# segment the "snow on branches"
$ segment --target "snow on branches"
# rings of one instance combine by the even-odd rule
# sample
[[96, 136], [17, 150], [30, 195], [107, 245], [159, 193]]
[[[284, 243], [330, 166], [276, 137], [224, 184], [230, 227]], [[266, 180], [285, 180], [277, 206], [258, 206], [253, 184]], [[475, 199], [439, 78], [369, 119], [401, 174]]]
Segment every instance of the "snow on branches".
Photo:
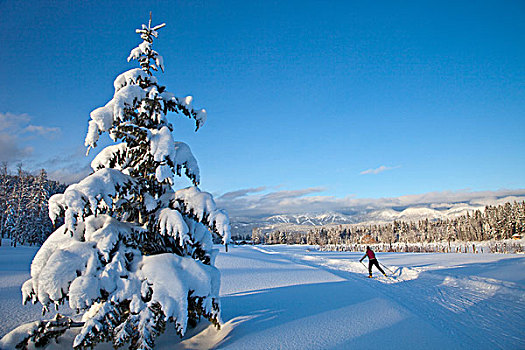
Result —
[[[152, 349], [156, 336], [171, 324], [181, 336], [189, 326], [203, 317], [218, 326], [220, 317], [219, 288], [219, 272], [214, 266], [217, 249], [213, 248], [212, 233], [220, 236], [226, 245], [230, 240], [230, 226], [227, 214], [217, 208], [211, 194], [199, 190], [200, 173], [197, 161], [187, 144], [173, 140], [173, 127], [165, 117], [169, 111], [195, 119], [197, 130], [206, 120], [206, 110], [193, 110], [191, 96], [177, 98], [160, 85], [151, 72], [164, 67], [162, 58], [151, 46], [164, 24], [152, 27], [150, 23], [137, 30], [144, 42], [132, 50], [129, 60], [137, 59], [141, 67], [120, 74], [114, 81], [115, 94], [107, 104], [92, 111], [85, 143], [90, 148], [96, 146], [100, 134], [106, 132], [117, 143], [104, 148], [91, 163], [93, 173], [78, 183], [69, 186], [64, 193], [52, 196], [49, 201], [49, 214], [54, 223], [58, 217], [65, 216], [65, 223], [46, 240], [32, 262], [30, 279], [22, 287], [24, 301], [41, 302], [45, 313], [51, 304], [57, 308], [65, 302], [82, 317], [80, 322], [63, 319], [58, 323], [65, 329], [73, 324], [81, 328], [73, 343], [74, 348], [83, 349], [104, 341], [111, 341], [116, 347], [127, 345], [132, 349]], [[54, 320], [26, 328], [30, 336], [9, 338], [22, 339], [26, 345], [33, 339], [46, 339]], [[181, 176], [183, 172], [195, 186], [177, 190], [172, 189], [174, 175]]]
[[124, 203], [128, 201], [127, 197], [135, 187], [136, 181], [128, 175], [126, 175], [116, 169], [104, 168], [90, 175], [80, 182], [69, 186], [63, 194], [56, 194], [49, 199], [49, 212], [51, 220], [55, 222], [58, 217], [64, 214], [65, 218], [65, 229], [71, 233], [75, 232], [78, 221], [84, 221], [85, 216], [94, 215], [107, 209], [113, 210], [121, 207]]
[[[151, 70], [158, 71], [157, 67], [164, 71], [163, 57], [159, 55], [156, 51], [152, 49], [153, 38], [157, 38], [158, 34], [157, 30], [162, 28], [165, 26], [165, 22], [152, 28], [151, 27], [151, 17], [147, 27], [143, 24], [141, 29], [137, 29], [136, 33], [140, 34], [141, 39], [144, 41], [137, 47], [132, 50], [128, 58], [128, 62], [133, 59], [137, 60], [141, 66], [142, 69], [149, 74], [151, 74]], [[154, 60], [155, 64], [150, 63], [150, 60]]]
[[150, 75], [145, 72], [139, 68], [135, 68], [122, 73], [115, 79], [114, 83], [115, 93], [116, 93], [122, 88], [129, 85], [140, 85], [141, 83], [145, 85], [153, 84], [157, 84], [157, 80], [156, 77]]
[[91, 112], [88, 131], [84, 145], [95, 148], [101, 132], [109, 132], [112, 139], [124, 138], [128, 135], [122, 129], [129, 129], [129, 124], [135, 124], [139, 127], [144, 126], [148, 127], [155, 124], [167, 125], [172, 130], [164, 115], [169, 111], [195, 119], [197, 130], [205, 123], [207, 115], [205, 109], [196, 110], [191, 106], [192, 96], [180, 98], [171, 93], [166, 91], [164, 86], [159, 85], [157, 79], [151, 74], [159, 67], [163, 70], [163, 58], [152, 47], [153, 39], [158, 36], [157, 30], [165, 26], [164, 24], [151, 28], [151, 20], [147, 27], [143, 25], [137, 32], [144, 41], [131, 51], [128, 61], [134, 59], [138, 60], [141, 68], [132, 69], [119, 75], [114, 82], [115, 93], [112, 99], [104, 106], [98, 108]]
[[113, 139], [124, 136], [113, 133], [119, 128], [134, 123], [138, 125], [150, 125], [154, 123], [169, 124], [165, 116], [168, 110], [195, 120], [197, 130], [204, 124], [207, 118], [206, 109], [195, 110], [192, 106], [193, 96], [180, 98], [171, 93], [166, 91], [164, 86], [158, 86], [155, 76], [149, 76], [139, 69], [133, 69], [118, 76], [114, 82], [115, 90], [113, 98], [105, 105], [91, 112], [88, 130], [84, 145], [95, 148], [100, 134], [107, 131]]
[[218, 210], [211, 194], [201, 191], [196, 187], [189, 187], [177, 191], [169, 198], [171, 206], [180, 210], [184, 213], [200, 222], [204, 223], [211, 229], [223, 238], [223, 243], [226, 244], [230, 241], [230, 225], [228, 215], [222, 210]]
[[[174, 321], [177, 332], [184, 334], [187, 328], [188, 297], [204, 299], [202, 312], [218, 323], [218, 305], [219, 273], [217, 269], [188, 257], [183, 257], [168, 253], [141, 257], [139, 251], [120, 242], [132, 240], [142, 229], [131, 224], [120, 222], [107, 215], [101, 215], [97, 217], [91, 216], [86, 220], [84, 241], [80, 242], [73, 237], [64, 234], [64, 227], [54, 232], [38, 252], [32, 264], [32, 278], [25, 283], [22, 289], [24, 303], [28, 301], [41, 301], [46, 312], [50, 304], [58, 306], [67, 300], [72, 310], [86, 310], [82, 320], [84, 324], [82, 330], [75, 340], [75, 346], [90, 345], [96, 337], [93, 333], [99, 334], [103, 329], [107, 331], [116, 330], [117, 326], [129, 323], [141, 331], [146, 330], [147, 326], [142, 318], [153, 316], [160, 317], [165, 321]], [[121, 310], [128, 304], [130, 314], [126, 315]], [[110, 319], [113, 324], [107, 324]]]
[[156, 178], [160, 183], [173, 176], [172, 169], [179, 176], [181, 176], [181, 170], [184, 166], [186, 176], [191, 179], [194, 184], [198, 185], [200, 181], [199, 168], [197, 162], [188, 145], [182, 142], [174, 142], [171, 132], [168, 127], [163, 127], [159, 130], [152, 130], [150, 138], [150, 153], [153, 157], [154, 161], [160, 164], [156, 170]]

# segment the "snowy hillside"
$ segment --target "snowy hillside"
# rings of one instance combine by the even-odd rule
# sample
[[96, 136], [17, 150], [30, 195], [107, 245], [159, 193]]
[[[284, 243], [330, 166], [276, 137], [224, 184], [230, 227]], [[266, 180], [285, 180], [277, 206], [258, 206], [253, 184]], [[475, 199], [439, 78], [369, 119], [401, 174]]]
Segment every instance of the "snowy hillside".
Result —
[[334, 212], [325, 212], [327, 213], [315, 214], [310, 214], [306, 213], [300, 214], [285, 214], [277, 215], [261, 218], [231, 218], [232, 235], [251, 236], [253, 228], [260, 228], [272, 230], [275, 229], [285, 229], [289, 231], [306, 231], [313, 226], [318, 226], [336, 224], [351, 224], [356, 222], [357, 217]]
[[489, 197], [470, 201], [445, 203], [428, 201], [415, 205], [403, 205], [403, 201], [398, 200], [396, 206], [384, 207], [350, 207], [340, 211], [315, 212], [251, 217], [232, 217], [232, 235], [251, 235], [253, 228], [261, 228], [267, 230], [307, 231], [313, 226], [351, 224], [381, 224], [393, 222], [394, 220], [406, 222], [424, 220], [452, 219], [478, 210], [483, 211], [487, 205], [502, 205], [506, 203], [520, 202], [525, 201], [525, 196], [506, 196], [498, 198]]
[[275, 229], [307, 231], [312, 226], [351, 224], [379, 224], [392, 222], [396, 220], [401, 221], [417, 221], [427, 219], [431, 220], [453, 218], [477, 210], [484, 210], [484, 205], [477, 205], [462, 204], [458, 205], [451, 205], [443, 208], [417, 207], [411, 207], [397, 210], [390, 208], [378, 210], [371, 210], [350, 214], [346, 214], [334, 212], [318, 213], [286, 214], [272, 216], [260, 218], [232, 218], [232, 235], [251, 235], [252, 228], [259, 228], [271, 230]]
[[468, 212], [472, 212], [476, 210], [483, 210], [485, 206], [460, 205], [462, 206], [454, 206], [448, 209], [442, 210], [424, 207], [412, 207], [399, 211], [392, 209], [385, 209], [371, 212], [366, 217], [366, 222], [375, 222], [380, 223], [387, 222], [391, 222], [395, 220], [410, 221], [417, 221], [425, 219], [433, 220], [440, 219], [452, 218], [457, 216], [464, 215]]
[[[366, 268], [358, 262], [361, 253], [319, 252], [308, 246], [231, 247], [230, 253], [219, 252], [216, 265], [221, 272], [222, 327], [220, 331], [204, 324], [189, 332], [180, 344], [172, 331], [159, 338], [158, 349], [201, 349], [205, 348], [228, 349], [354, 349], [358, 348], [391, 349], [525, 349], [525, 255], [477, 254], [422, 254], [378, 253], [379, 260], [393, 272], [394, 278], [366, 278]], [[21, 306], [20, 284], [29, 276], [29, 263], [37, 249], [27, 247], [15, 248], [1, 246], [0, 251], [0, 337], [17, 325], [39, 315], [39, 307]], [[71, 347], [72, 336], [68, 336], [59, 345], [54, 344], [47, 349], [67, 349]], [[111, 349], [102, 344], [99, 349]]]
[[349, 216], [334, 212], [327, 212], [320, 214], [307, 214], [285, 215], [276, 215], [265, 218], [264, 221], [269, 224], [285, 224], [308, 225], [318, 226], [321, 225], [334, 224], [351, 223], [353, 222], [352, 218]]

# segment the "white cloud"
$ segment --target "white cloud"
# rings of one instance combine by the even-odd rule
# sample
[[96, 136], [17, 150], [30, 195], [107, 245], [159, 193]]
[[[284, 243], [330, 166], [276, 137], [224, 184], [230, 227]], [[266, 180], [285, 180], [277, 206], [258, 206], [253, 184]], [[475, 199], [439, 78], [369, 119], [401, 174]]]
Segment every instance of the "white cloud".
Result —
[[19, 132], [23, 126], [29, 122], [31, 118], [26, 114], [14, 114], [9, 112], [7, 113], [0, 113], [0, 131], [4, 131]]
[[264, 186], [260, 186], [262, 187], [244, 189], [228, 192], [223, 194], [218, 198], [223, 199], [227, 199], [231, 200], [236, 198], [243, 197], [250, 193], [255, 193], [260, 192], [265, 190], [267, 188]]
[[19, 161], [31, 155], [33, 151], [33, 147], [29, 144], [27, 139], [34, 135], [38, 135], [51, 138], [57, 135], [60, 131], [60, 129], [55, 127], [48, 127], [30, 124], [31, 118], [28, 114], [0, 113], [0, 161]]
[[57, 127], [47, 127], [35, 125], [28, 125], [25, 129], [24, 127], [24, 132], [32, 133], [36, 133], [42, 136], [53, 138], [57, 137], [61, 130]]
[[[217, 204], [227, 210], [231, 216], [258, 216], [271, 215], [281, 213], [290, 213], [299, 212], [305, 209], [312, 210], [312, 208], [316, 208], [320, 210], [327, 205], [333, 206], [328, 202], [339, 201], [333, 197], [323, 196], [311, 196], [314, 194], [324, 192], [324, 188], [308, 188], [296, 190], [287, 190], [267, 192], [261, 193], [267, 188], [257, 187], [259, 188], [243, 189], [227, 193], [217, 198]], [[231, 195], [231, 193], [239, 195]]]
[[85, 156], [85, 147], [77, 147], [77, 148], [68, 153], [60, 154], [52, 158], [47, 159], [35, 164], [34, 167], [38, 169], [43, 168], [48, 171], [48, 176], [50, 179], [58, 181], [62, 183], [69, 184], [78, 182], [88, 175], [92, 172], [90, 165], [91, 160], [94, 156], [88, 157]]
[[346, 213], [387, 208], [402, 208], [412, 206], [423, 206], [439, 208], [451, 208], [456, 206], [460, 203], [465, 203], [473, 205], [484, 205], [500, 203], [510, 200], [525, 200], [525, 189], [473, 192], [468, 190], [435, 192], [386, 198], [356, 198], [352, 196], [340, 197], [318, 195], [325, 190], [321, 188], [307, 188], [293, 191], [277, 191], [265, 193], [251, 189], [244, 189], [228, 193], [244, 193], [240, 196], [220, 196], [217, 200], [217, 204], [228, 211], [231, 217], [240, 217], [244, 218], [269, 216], [277, 214], [294, 214], [333, 211]]
[[14, 135], [4, 132], [0, 132], [0, 161], [5, 161], [9, 162], [19, 160], [30, 155], [34, 149], [29, 146], [23, 146], [16, 135]]
[[76, 183], [80, 181], [93, 172], [93, 171], [89, 165], [85, 165], [78, 167], [64, 167], [59, 169], [53, 170], [48, 172], [48, 178], [65, 184], [69, 184]]
[[307, 189], [293, 190], [288, 190], [273, 192], [264, 195], [262, 198], [263, 201], [269, 201], [273, 202], [277, 201], [290, 200], [303, 197], [306, 195], [314, 193], [322, 192], [326, 189], [322, 188], [305, 188]]
[[389, 167], [389, 166], [382, 165], [377, 168], [373, 169], [368, 169], [361, 172], [360, 173], [361, 175], [372, 174], [378, 174], [382, 172], [395, 169], [400, 168], [400, 166]]

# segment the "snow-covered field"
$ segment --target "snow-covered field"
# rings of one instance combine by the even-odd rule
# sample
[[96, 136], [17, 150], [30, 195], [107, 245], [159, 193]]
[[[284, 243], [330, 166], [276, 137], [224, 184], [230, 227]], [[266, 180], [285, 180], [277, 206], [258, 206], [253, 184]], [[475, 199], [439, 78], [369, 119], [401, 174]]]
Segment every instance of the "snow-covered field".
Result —
[[[320, 252], [306, 246], [238, 246], [225, 253], [222, 247], [216, 263], [221, 272], [221, 294], [223, 326], [220, 331], [210, 326], [202, 325], [189, 333], [181, 343], [176, 344], [172, 332], [167, 333], [159, 339], [158, 347], [162, 349], [198, 349], [215, 347], [221, 349], [347, 349], [351, 348], [388, 349], [525, 349], [525, 255], [467, 254], [379, 253], [377, 258], [393, 272], [394, 278], [366, 278], [367, 271], [359, 261], [360, 253]], [[40, 306], [22, 306], [20, 286], [29, 276], [29, 265], [37, 248], [25, 247], [14, 248], [1, 246], [0, 254], [0, 337], [21, 323], [37, 319], [40, 314]], [[54, 344], [48, 348], [69, 348], [66, 337], [59, 345]]]

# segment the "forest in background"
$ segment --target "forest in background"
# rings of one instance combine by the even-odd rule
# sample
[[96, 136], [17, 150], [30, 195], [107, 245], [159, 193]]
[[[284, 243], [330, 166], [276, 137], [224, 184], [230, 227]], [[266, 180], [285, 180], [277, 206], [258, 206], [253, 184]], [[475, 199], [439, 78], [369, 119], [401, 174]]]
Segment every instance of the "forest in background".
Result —
[[[375, 245], [377, 250], [386, 251], [446, 251], [466, 249], [456, 245], [454, 249], [452, 242], [471, 242], [498, 241], [525, 236], [525, 201], [493, 206], [486, 206], [484, 211], [477, 210], [455, 218], [434, 220], [428, 219], [410, 222], [397, 220], [391, 223], [375, 224], [330, 225], [313, 227], [306, 232], [278, 229], [268, 232], [257, 229], [253, 229], [252, 240], [253, 244], [305, 244], [316, 245], [332, 250], [362, 250], [361, 245]], [[63, 193], [67, 186], [58, 182], [48, 179], [46, 171], [42, 169], [36, 175], [24, 170], [20, 163], [13, 175], [8, 169], [7, 162], [0, 165], [0, 236], [11, 240], [12, 246], [42, 244], [54, 229], [48, 213], [48, 200], [53, 194]], [[495, 245], [491, 250], [497, 251], [502, 250]]]
[[252, 235], [253, 244], [305, 244], [318, 245], [322, 247], [331, 247], [335, 250], [362, 250], [361, 245], [377, 245], [382, 250], [389, 251], [425, 251], [422, 247], [441, 242], [448, 243], [442, 246], [437, 246], [430, 251], [444, 251], [448, 245], [448, 251], [453, 250], [451, 242], [469, 242], [500, 241], [515, 238], [522, 238], [525, 234], [525, 201], [493, 206], [486, 206], [484, 211], [477, 210], [454, 218], [433, 220], [427, 219], [411, 222], [399, 221], [383, 224], [372, 224], [334, 225], [314, 227], [307, 232], [297, 232], [282, 230], [275, 230], [270, 232], [254, 229]]
[[64, 192], [66, 185], [48, 179], [46, 171], [42, 168], [36, 176], [24, 170], [21, 164], [18, 165], [15, 174], [11, 174], [5, 161], [0, 167], [0, 235], [2, 239], [6, 238], [11, 240], [12, 246], [42, 244], [53, 230], [53, 225], [49, 217], [48, 206], [48, 199], [54, 194]]

